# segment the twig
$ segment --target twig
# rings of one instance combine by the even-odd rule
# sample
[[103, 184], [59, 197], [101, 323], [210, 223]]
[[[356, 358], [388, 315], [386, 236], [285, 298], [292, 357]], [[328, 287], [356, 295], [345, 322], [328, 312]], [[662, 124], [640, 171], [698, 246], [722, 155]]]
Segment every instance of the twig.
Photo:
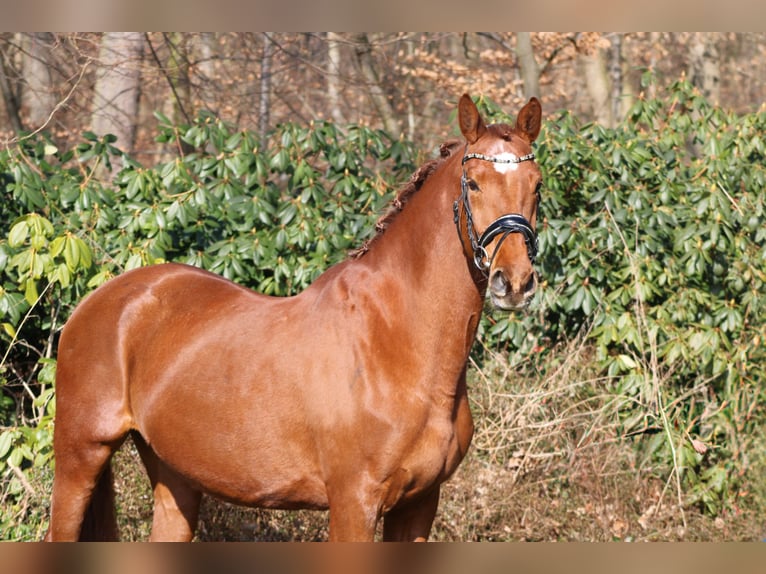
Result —
[[646, 314], [643, 307], [643, 298], [639, 291], [639, 276], [633, 255], [630, 251], [628, 244], [608, 205], [605, 202], [605, 209], [615, 228], [625, 249], [625, 253], [629, 261], [636, 288], [637, 316], [639, 322], [644, 328], [649, 338], [650, 350], [650, 365], [652, 382], [655, 389], [656, 403], [662, 422], [663, 427], [672, 456], [673, 467], [664, 488], [658, 504], [660, 504], [670, 481], [671, 477], [675, 476], [676, 492], [684, 529], [688, 528], [683, 506], [683, 494], [676, 447], [674, 443], [670, 424], [663, 401], [659, 380], [659, 369], [658, 365], [656, 341], [646, 321]]
[[8, 462], [9, 467], [20, 481], [22, 485], [29, 495], [34, 497], [37, 494], [35, 490], [29, 482], [24, 474], [21, 469], [14, 465]]
[[66, 104], [80, 84], [91, 60], [87, 60], [83, 65], [80, 71], [80, 73], [75, 83], [64, 98], [56, 104], [43, 124], [30, 133], [20, 137], [18, 136], [2, 142], [7, 146], [31, 138], [46, 128], [60, 108]]
[[734, 199], [727, 191], [724, 187], [719, 181], [715, 181], [717, 185], [726, 196], [737, 211], [743, 217], [743, 213], [737, 202]]
[[35, 308], [54, 283], [50, 282], [40, 294], [34, 303], [27, 312], [17, 328], [16, 328], [11, 341], [5, 353], [0, 361], [0, 368], [4, 366], [13, 346], [17, 341], [19, 333], [24, 325], [31, 315]]
[[[149, 33], [145, 33], [145, 39], [155, 62], [158, 68], [162, 73], [166, 80], [173, 94], [174, 99], [185, 119], [187, 123], [191, 124], [191, 120], [183, 105], [183, 103], [169, 74], [166, 67], [162, 63], [156, 51], [149, 35]], [[171, 46], [171, 51], [174, 47], [168, 38], [167, 35], [163, 33], [163, 37], [167, 43]]]

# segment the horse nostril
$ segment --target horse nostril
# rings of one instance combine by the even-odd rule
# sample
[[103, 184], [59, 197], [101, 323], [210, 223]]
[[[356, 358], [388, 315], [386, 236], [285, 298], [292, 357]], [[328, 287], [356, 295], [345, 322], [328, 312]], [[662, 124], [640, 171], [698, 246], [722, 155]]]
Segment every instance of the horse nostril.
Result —
[[524, 287], [524, 292], [527, 293], [534, 291], [536, 288], [537, 280], [536, 273], [532, 272], [529, 279]]
[[490, 281], [490, 288], [492, 292], [496, 295], [501, 297], [506, 295], [510, 289], [510, 284], [502, 271], [498, 270], [492, 274]]

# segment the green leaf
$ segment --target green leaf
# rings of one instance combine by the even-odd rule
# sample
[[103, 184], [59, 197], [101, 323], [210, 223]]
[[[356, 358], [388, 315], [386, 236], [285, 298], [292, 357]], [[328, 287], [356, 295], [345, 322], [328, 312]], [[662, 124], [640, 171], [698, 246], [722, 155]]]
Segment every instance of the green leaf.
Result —
[[125, 271], [126, 271], [141, 267], [143, 263], [142, 259], [141, 254], [135, 253], [130, 256], [125, 264]]
[[70, 268], [65, 264], [60, 264], [56, 269], [54, 276], [54, 280], [60, 284], [63, 289], [67, 289], [71, 283], [71, 275]]
[[24, 244], [29, 235], [29, 227], [25, 218], [23, 220], [16, 222], [11, 228], [8, 238], [8, 242], [11, 247], [18, 247]]
[[74, 236], [68, 235], [65, 241], [64, 250], [64, 254], [66, 265], [70, 271], [74, 272], [76, 269], [80, 260], [80, 251], [79, 246], [75, 240]]
[[52, 241], [49, 246], [49, 251], [52, 257], [58, 257], [63, 251], [66, 240], [66, 236], [59, 236]]
[[285, 229], [280, 229], [277, 233], [275, 240], [275, 245], [278, 250], [283, 250], [287, 242], [287, 234]]
[[104, 283], [112, 277], [112, 273], [108, 269], [104, 269], [93, 276], [87, 283], [87, 287], [92, 288], [96, 288]]
[[17, 431], [14, 429], [7, 429], [0, 434], [0, 459], [4, 458], [10, 450], [13, 443], [17, 436]]
[[19, 446], [11, 451], [10, 455], [8, 458], [8, 462], [11, 466], [16, 467], [20, 467], [24, 459], [22, 450]]
[[56, 359], [50, 358], [43, 358], [38, 361], [38, 364], [42, 367], [38, 375], [38, 381], [43, 384], [53, 384], [55, 381], [55, 376], [57, 363]]
[[12, 338], [10, 339], [15, 339], [16, 337], [16, 329], [11, 323], [5, 322], [2, 324], [3, 330]]
[[638, 365], [632, 357], [628, 355], [622, 354], [617, 357], [617, 360], [620, 364], [625, 370], [632, 370], [637, 369]]
[[89, 269], [92, 264], [92, 254], [90, 249], [86, 243], [80, 238], [75, 236], [73, 239], [76, 243], [78, 248], [81, 267], [85, 269]]
[[36, 281], [32, 278], [28, 278], [25, 282], [24, 293], [24, 297], [26, 301], [30, 306], [34, 306], [39, 298], [39, 294]]

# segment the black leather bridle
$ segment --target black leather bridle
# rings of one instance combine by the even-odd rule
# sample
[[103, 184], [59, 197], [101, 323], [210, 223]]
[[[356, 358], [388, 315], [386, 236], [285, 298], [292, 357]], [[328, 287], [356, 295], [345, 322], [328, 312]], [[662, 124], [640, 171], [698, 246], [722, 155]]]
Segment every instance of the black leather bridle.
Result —
[[[463, 166], [461, 180], [461, 196], [453, 203], [454, 219], [462, 243], [462, 236], [460, 228], [460, 203], [462, 203], [468, 235], [473, 253], [474, 263], [479, 270], [486, 275], [491, 267], [491, 263], [505, 239], [512, 233], [519, 233], [523, 235], [530, 261], [534, 264], [538, 251], [538, 244], [537, 235], [531, 224], [523, 215], [515, 213], [503, 215], [494, 220], [478, 238], [473, 223], [473, 218], [468, 195], [468, 180], [466, 171]], [[496, 163], [515, 164], [536, 159], [534, 153], [518, 157], [503, 158], [476, 153], [467, 153], [467, 147], [463, 157], [461, 165], [472, 159], [477, 159]], [[487, 252], [487, 247], [497, 236], [501, 236], [490, 258]], [[540, 203], [539, 186], [536, 190], [538, 211]]]

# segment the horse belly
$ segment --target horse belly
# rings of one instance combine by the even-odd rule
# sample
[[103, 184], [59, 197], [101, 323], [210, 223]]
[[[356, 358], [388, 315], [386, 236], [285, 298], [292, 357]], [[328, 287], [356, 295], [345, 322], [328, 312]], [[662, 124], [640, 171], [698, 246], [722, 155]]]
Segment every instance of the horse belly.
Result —
[[221, 413], [211, 412], [210, 417], [160, 414], [157, 421], [149, 418], [140, 432], [161, 460], [200, 489], [217, 497], [240, 504], [270, 508], [308, 508], [321, 509], [327, 507], [326, 488], [317, 471], [311, 454], [265, 428], [243, 428], [226, 421]]
[[183, 369], [167, 368], [164, 377], [149, 388], [139, 384], [134, 387], [148, 390], [134, 393], [132, 403], [137, 429], [165, 463], [206, 492], [239, 504], [277, 508], [326, 508], [327, 502], [326, 489], [319, 470], [312, 437], [298, 394], [288, 386], [280, 384], [281, 378], [269, 376], [264, 364], [254, 364], [251, 371], [259, 376], [226, 367], [234, 362], [221, 348], [216, 354], [217, 360], [202, 364], [195, 362], [185, 364]]

